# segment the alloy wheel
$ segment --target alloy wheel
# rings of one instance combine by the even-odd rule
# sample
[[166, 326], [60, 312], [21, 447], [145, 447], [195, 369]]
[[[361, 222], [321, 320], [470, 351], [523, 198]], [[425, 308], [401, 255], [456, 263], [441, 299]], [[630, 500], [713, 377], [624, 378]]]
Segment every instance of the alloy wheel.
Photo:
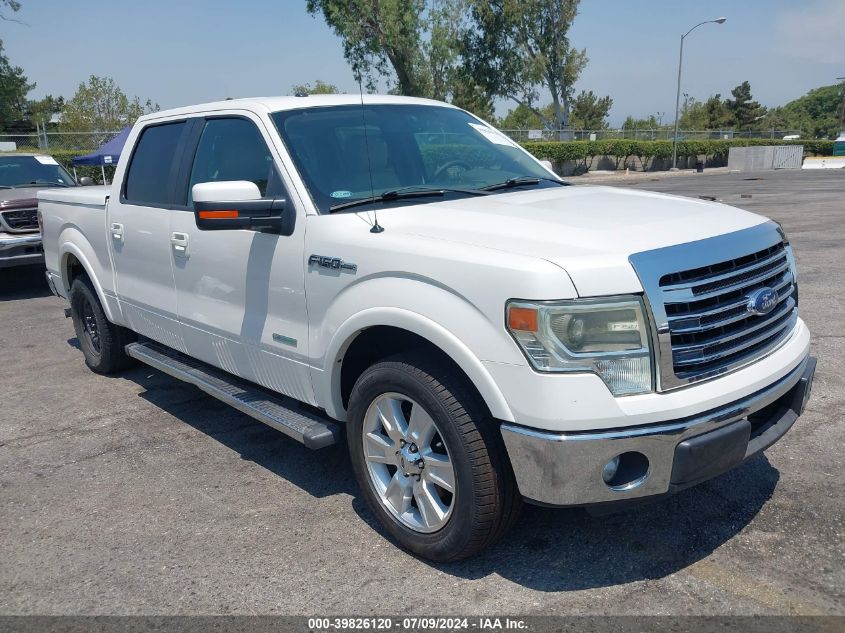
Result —
[[451, 516], [456, 496], [455, 473], [445, 442], [432, 417], [422, 406], [406, 396], [396, 393], [386, 393], [379, 396], [370, 404], [365, 415], [362, 434], [364, 454], [370, 481], [382, 505], [401, 523], [414, 531], [426, 533], [434, 532], [445, 526]]

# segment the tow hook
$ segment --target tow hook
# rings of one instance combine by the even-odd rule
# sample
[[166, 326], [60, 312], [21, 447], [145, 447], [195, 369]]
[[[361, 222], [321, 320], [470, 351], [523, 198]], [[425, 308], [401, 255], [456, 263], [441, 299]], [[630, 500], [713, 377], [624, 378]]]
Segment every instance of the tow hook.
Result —
[[66, 318], [70, 318], [72, 313], [70, 306], [63, 309], [63, 310], [65, 317]]

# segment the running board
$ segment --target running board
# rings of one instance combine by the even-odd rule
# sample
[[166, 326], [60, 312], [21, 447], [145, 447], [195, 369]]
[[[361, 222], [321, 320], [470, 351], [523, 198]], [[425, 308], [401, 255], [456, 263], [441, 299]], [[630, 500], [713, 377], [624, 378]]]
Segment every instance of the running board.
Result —
[[316, 414], [296, 407], [296, 401], [277, 395], [273, 395], [254, 384], [154, 342], [144, 341], [126, 345], [125, 350], [129, 356], [182, 381], [192, 384], [208, 394], [296, 440], [311, 449], [318, 449], [337, 443], [340, 437], [340, 426]]

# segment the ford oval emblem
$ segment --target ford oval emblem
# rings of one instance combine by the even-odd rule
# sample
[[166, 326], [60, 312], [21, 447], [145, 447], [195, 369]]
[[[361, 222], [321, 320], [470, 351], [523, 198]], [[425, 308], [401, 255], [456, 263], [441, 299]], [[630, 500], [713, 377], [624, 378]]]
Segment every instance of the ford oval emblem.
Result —
[[747, 311], [756, 315], [764, 315], [769, 313], [778, 305], [778, 294], [776, 290], [766, 287], [757, 290], [748, 296]]

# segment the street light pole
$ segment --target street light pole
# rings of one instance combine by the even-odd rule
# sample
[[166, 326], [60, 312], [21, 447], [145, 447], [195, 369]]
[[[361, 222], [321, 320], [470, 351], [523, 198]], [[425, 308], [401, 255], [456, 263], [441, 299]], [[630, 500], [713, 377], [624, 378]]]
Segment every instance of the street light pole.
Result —
[[683, 55], [684, 40], [693, 30], [705, 24], [711, 23], [722, 24], [726, 21], [727, 17], [719, 17], [719, 18], [702, 22], [694, 26], [680, 37], [680, 46], [678, 71], [676, 97], [675, 116], [673, 143], [672, 170], [677, 169], [677, 142], [679, 122], [679, 109], [681, 86], [681, 82]]

